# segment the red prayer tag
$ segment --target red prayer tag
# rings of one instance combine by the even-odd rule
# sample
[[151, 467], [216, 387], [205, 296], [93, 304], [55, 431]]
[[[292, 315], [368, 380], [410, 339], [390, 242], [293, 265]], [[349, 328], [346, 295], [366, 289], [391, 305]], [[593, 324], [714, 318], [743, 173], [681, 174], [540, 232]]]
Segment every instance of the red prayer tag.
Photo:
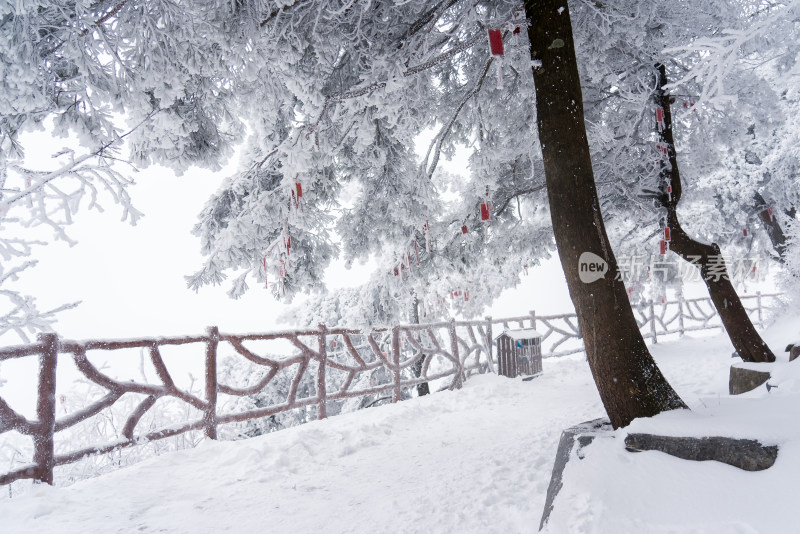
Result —
[[464, 224], [461, 228], [462, 234], [467, 234], [468, 232], [468, 227], [465, 225]]
[[748, 232], [747, 228], [744, 228], [743, 231], [743, 236], [748, 236]]
[[296, 194], [297, 198], [301, 198], [303, 195], [301, 182], [297, 182], [296, 185]]
[[487, 203], [481, 203], [481, 219], [482, 221], [486, 221], [490, 219], [490, 215], [489, 204]]
[[670, 229], [669, 227], [665, 227], [664, 230], [664, 240], [666, 241], [670, 241], [671, 239], [671, 234]]
[[660, 240], [660, 252], [662, 255], [666, 254], [666, 241], [664, 240]]
[[504, 54], [502, 34], [500, 30], [496, 29], [489, 29], [488, 32], [490, 44], [491, 54], [494, 55], [501, 56]]

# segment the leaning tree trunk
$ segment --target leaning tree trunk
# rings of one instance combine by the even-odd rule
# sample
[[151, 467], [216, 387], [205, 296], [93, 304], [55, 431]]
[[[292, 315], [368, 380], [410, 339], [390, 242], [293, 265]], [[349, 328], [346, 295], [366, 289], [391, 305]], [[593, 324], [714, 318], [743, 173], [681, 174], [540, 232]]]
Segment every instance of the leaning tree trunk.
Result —
[[[682, 189], [674, 142], [671, 115], [670, 98], [663, 89], [667, 82], [665, 66], [660, 64], [657, 68], [658, 72], [658, 81], [654, 96], [655, 103], [663, 109], [664, 115], [663, 125], [659, 134], [661, 143], [667, 148], [669, 163], [662, 166], [661, 173], [661, 191], [658, 197], [662, 205], [667, 211], [667, 222], [671, 235], [670, 249], [686, 261], [695, 262], [699, 266], [703, 280], [707, 286], [711, 298], [732, 343], [739, 356], [746, 362], [775, 362], [775, 356], [757, 332], [744, 307], [729, 277], [726, 266], [717, 243], [708, 244], [692, 239], [681, 226], [678, 218], [677, 207], [682, 195]], [[666, 191], [667, 185], [671, 186], [671, 194]]]
[[[537, 106], [537, 118], [553, 227], [557, 248], [584, 339], [587, 358], [602, 401], [614, 427], [627, 426], [634, 418], [652, 416], [662, 411], [687, 407], [664, 377], [649, 353], [634, 316], [623, 282], [616, 277], [617, 264], [605, 230], [595, 185], [584, 121], [582, 97], [568, 7], [564, 0], [525, 0], [526, 17], [533, 22], [528, 31], [531, 47], [531, 58], [541, 66], [533, 69]], [[588, 284], [581, 281], [579, 262], [583, 253], [593, 253], [607, 264], [606, 275]]]
[[[419, 309], [419, 303], [418, 299], [415, 295], [412, 300], [410, 322], [414, 324], [420, 324]], [[412, 364], [411, 368], [416, 378], [421, 376], [423, 367], [427, 356], [423, 354]], [[430, 391], [429, 385], [426, 381], [417, 385], [417, 390], [418, 396], [428, 395]]]

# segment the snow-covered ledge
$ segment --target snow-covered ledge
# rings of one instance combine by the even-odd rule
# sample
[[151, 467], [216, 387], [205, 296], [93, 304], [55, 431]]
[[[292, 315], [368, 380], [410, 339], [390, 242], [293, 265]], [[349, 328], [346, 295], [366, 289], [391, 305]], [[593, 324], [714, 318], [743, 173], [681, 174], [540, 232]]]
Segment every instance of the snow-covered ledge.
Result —
[[751, 391], [765, 384], [768, 390], [773, 386], [769, 381], [772, 376], [776, 373], [781, 373], [789, 364], [791, 360], [787, 361], [784, 356], [780, 356], [776, 362], [763, 363], [741, 362], [731, 365], [729, 383], [729, 394], [736, 395]]

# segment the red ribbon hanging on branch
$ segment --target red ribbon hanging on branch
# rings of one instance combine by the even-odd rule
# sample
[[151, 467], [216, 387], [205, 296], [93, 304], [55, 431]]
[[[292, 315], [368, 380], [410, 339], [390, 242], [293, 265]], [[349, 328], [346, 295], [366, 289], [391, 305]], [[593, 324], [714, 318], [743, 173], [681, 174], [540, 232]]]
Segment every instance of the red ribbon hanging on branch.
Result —
[[497, 29], [489, 29], [488, 32], [491, 54], [494, 56], [503, 56], [504, 54], [503, 40], [501, 30]]
[[491, 204], [489, 192], [489, 186], [486, 186], [485, 196], [486, 198], [484, 202], [480, 204], [480, 212], [482, 221], [487, 221], [491, 220]]
[[491, 54], [498, 59], [496, 72], [497, 74], [497, 88], [501, 90], [503, 86], [502, 63], [502, 58], [504, 54], [502, 32], [498, 29], [489, 29], [488, 31]]
[[293, 206], [296, 211], [301, 212], [302, 210], [301, 201], [302, 195], [303, 197], [302, 185], [300, 182], [296, 182], [294, 188], [291, 189], [291, 206]]
[[657, 127], [659, 132], [663, 132], [665, 128], [665, 116], [664, 109], [660, 106], [656, 106], [656, 117]]

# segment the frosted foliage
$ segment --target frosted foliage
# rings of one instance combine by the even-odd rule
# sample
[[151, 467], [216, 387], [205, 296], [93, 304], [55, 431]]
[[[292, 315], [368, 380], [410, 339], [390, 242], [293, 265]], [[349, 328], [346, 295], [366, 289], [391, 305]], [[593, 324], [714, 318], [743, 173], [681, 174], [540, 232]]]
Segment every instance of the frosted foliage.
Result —
[[[657, 79], [656, 64], [666, 65], [677, 156], [683, 187], [679, 214], [686, 230], [698, 240], [719, 243], [724, 253], [761, 257], [778, 257], [759, 219], [759, 213], [771, 207], [779, 225], [785, 225], [798, 196], [792, 169], [793, 153], [786, 140], [795, 137], [792, 110], [798, 104], [794, 84], [797, 35], [793, 21], [797, 3], [730, 2], [726, 1], [705, 2], [701, 10], [696, 4], [622, 1], [600, 6], [591, 2], [577, 2], [572, 11], [593, 163], [604, 215], [618, 256], [657, 254], [666, 214], [655, 199], [667, 191], [659, 175], [666, 158], [659, 150], [653, 97]], [[780, 32], [764, 29], [772, 23], [780, 26]], [[748, 238], [743, 240], [743, 229], [748, 229]]]
[[[357, 290], [327, 294], [313, 316], [339, 322], [357, 293], [374, 304], [357, 322], [373, 323], [409, 315], [413, 303], [422, 315], [473, 314], [553, 250], [537, 131], [527, 23], [518, 2], [343, 1], [100, 1], [37, 0], [5, 3], [0, 12], [0, 181], [16, 172], [21, 182], [1, 190], [3, 217], [27, 198], [70, 178], [80, 185], [69, 199], [53, 199], [69, 219], [81, 198], [104, 189], [136, 220], [125, 191], [129, 170], [119, 160], [142, 166], [157, 162], [183, 173], [192, 165], [220, 168], [240, 146], [239, 171], [229, 177], [201, 211], [195, 230], [207, 260], [187, 280], [190, 287], [228, 283], [232, 298], [258, 286], [287, 301], [299, 292], [319, 290], [323, 272], [333, 258], [377, 260], [378, 270]], [[584, 0], [570, 5], [584, 91], [587, 127], [602, 205], [613, 239], [631, 247], [651, 243], [663, 214], [653, 207], [661, 161], [655, 145], [652, 102], [656, 62], [667, 65], [685, 194], [680, 208], [692, 216], [712, 209], [723, 223], [701, 237], [726, 243], [728, 228], [754, 212], [747, 199], [756, 192], [785, 212], [795, 197], [789, 179], [797, 161], [790, 115], [796, 105], [796, 2], [724, 1], [676, 3], [624, 0], [600, 3]], [[57, 135], [75, 135], [84, 149], [55, 174], [37, 176], [20, 167], [19, 131], [48, 120]], [[471, 148], [468, 179], [443, 173], [438, 163], [462, 145]], [[506, 54], [491, 56], [486, 29], [500, 29]], [[34, 219], [63, 233], [63, 224], [43, 211]], [[423, 133], [430, 140], [420, 161], [414, 146]], [[735, 173], [727, 189], [719, 184]], [[482, 221], [482, 203], [491, 216]]]
[[[512, 36], [512, 29], [526, 26], [513, 5], [463, 5], [450, 2], [436, 7], [414, 2], [405, 4], [363, 4], [337, 11], [295, 4], [275, 16], [289, 29], [271, 36], [273, 47], [268, 53], [277, 63], [266, 63], [252, 91], [260, 105], [251, 107], [253, 132], [247, 142], [242, 172], [232, 177], [208, 203], [195, 229], [209, 258], [201, 270], [187, 279], [192, 287], [223, 282], [229, 270], [240, 270], [230, 292], [236, 297], [249, 286], [248, 279], [268, 287], [276, 296], [290, 299], [295, 292], [315, 287], [330, 259], [340, 253], [348, 262], [376, 257], [380, 268], [361, 288], [327, 294], [316, 309], [297, 311], [305, 324], [318, 320], [367, 326], [408, 316], [413, 300], [446, 313], [442, 300], [453, 291], [475, 284], [470, 314], [479, 311], [494, 292], [515, 283], [524, 265], [548, 254], [552, 239], [522, 241], [513, 254], [506, 254], [505, 228], [524, 228], [527, 236], [547, 226], [546, 216], [524, 220], [522, 210], [541, 211], [530, 203], [544, 201], [543, 174], [535, 174], [536, 136], [511, 134], [531, 129], [533, 98], [527, 42], [523, 32]], [[472, 163], [474, 174], [469, 180], [440, 174], [437, 161], [464, 142], [481, 147], [483, 156]], [[506, 29], [506, 55], [503, 61], [504, 89], [497, 89], [494, 74], [498, 61], [489, 55], [482, 20]], [[420, 164], [413, 151], [414, 141], [424, 130], [435, 132], [426, 156]], [[480, 202], [493, 201], [492, 223], [480, 222]], [[298, 183], [304, 194], [298, 203], [292, 197]], [[458, 194], [459, 201], [445, 202], [449, 190]], [[492, 279], [479, 279], [480, 270], [493, 273]], [[469, 225], [472, 233], [462, 238], [461, 226]], [[280, 59], [272, 52], [276, 45], [281, 51]]]

